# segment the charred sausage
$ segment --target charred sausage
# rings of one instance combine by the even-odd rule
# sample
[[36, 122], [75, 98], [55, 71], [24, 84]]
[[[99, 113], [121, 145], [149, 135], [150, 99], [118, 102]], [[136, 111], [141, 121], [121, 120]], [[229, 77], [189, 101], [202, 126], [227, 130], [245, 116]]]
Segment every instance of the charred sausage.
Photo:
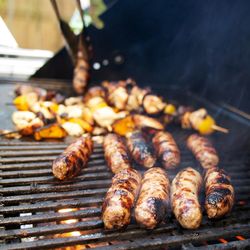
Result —
[[118, 229], [126, 227], [130, 223], [131, 213], [131, 209], [133, 206], [139, 190], [141, 179], [140, 173], [133, 169], [124, 169], [115, 175], [112, 180], [112, 184], [107, 193], [102, 207], [102, 218], [104, 225], [106, 229]]
[[92, 140], [90, 136], [84, 138], [83, 137], [78, 139], [67, 147], [61, 155], [55, 159], [52, 165], [52, 169], [54, 176], [60, 180], [70, 179], [70, 178], [74, 177], [79, 174], [82, 168], [85, 167], [93, 150], [93, 144]]
[[135, 217], [137, 222], [144, 227], [148, 229], [152, 229], [156, 227], [165, 217], [167, 212], [167, 206], [170, 201], [170, 183], [167, 175], [163, 169], [156, 167], [158, 168], [152, 168], [146, 171], [142, 180], [142, 184], [138, 200], [136, 205], [135, 212]]
[[111, 171], [115, 174], [119, 172], [120, 170], [130, 168], [131, 166], [128, 151], [125, 143], [124, 142], [122, 137], [118, 135], [110, 133], [111, 134], [109, 134], [105, 136], [103, 145], [104, 149], [104, 153], [105, 159]]
[[206, 191], [205, 208], [209, 218], [219, 218], [229, 213], [231, 210], [233, 206], [234, 202], [234, 189], [231, 183], [230, 177], [226, 174], [226, 172], [221, 169], [215, 168], [211, 168], [209, 169], [208, 169], [205, 175], [205, 187]]
[[171, 134], [167, 132], [159, 131], [158, 133], [157, 131], [152, 140], [152, 141], [155, 151], [157, 155], [160, 159], [163, 165], [166, 169], [171, 169], [176, 167], [180, 162], [180, 152], [176, 143], [174, 139]]
[[203, 168], [206, 169], [217, 166], [219, 162], [219, 158], [215, 149], [207, 138], [200, 136], [196, 134], [192, 134], [187, 140], [187, 146], [192, 152], [196, 158], [200, 163]]
[[171, 188], [171, 201], [173, 212], [177, 220], [178, 220], [182, 227], [189, 229], [195, 229], [199, 227], [201, 223], [202, 218], [202, 214], [201, 207], [199, 203], [198, 196], [202, 181], [202, 177], [197, 171], [190, 167], [188, 167], [177, 174], [172, 183]]
[[147, 168], [150, 168], [154, 166], [156, 159], [153, 153], [152, 149], [143, 136], [142, 132], [138, 131], [135, 131], [128, 137], [127, 142], [128, 148], [131, 154], [131, 155], [135, 161], [136, 162], [141, 165]]

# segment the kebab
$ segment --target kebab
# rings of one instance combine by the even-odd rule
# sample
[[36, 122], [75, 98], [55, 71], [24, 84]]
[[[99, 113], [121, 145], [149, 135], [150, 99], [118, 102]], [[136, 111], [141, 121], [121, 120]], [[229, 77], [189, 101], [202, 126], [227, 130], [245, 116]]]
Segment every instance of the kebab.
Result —
[[90, 156], [93, 150], [93, 142], [90, 136], [86, 136], [88, 137], [82, 137], [78, 139], [67, 147], [62, 154], [53, 161], [52, 167], [52, 171], [55, 177], [60, 180], [65, 180], [70, 179], [78, 175], [81, 171], [87, 164]]
[[203, 108], [202, 108], [192, 112], [191, 111], [187, 111], [183, 114], [181, 115], [180, 119], [182, 128], [187, 129], [192, 129], [197, 130], [200, 134], [207, 135], [212, 133], [215, 131], [223, 132], [224, 133], [229, 133], [228, 129], [223, 128], [217, 125], [216, 124], [214, 119], [209, 115], [208, 114], [207, 110]]
[[152, 143], [155, 150], [156, 154], [161, 161], [161, 162], [166, 169], [170, 169], [174, 168], [179, 165], [180, 161], [180, 152], [176, 143], [174, 139], [170, 133], [162, 131], [158, 131], [158, 133], [157, 131], [153, 137], [152, 142]]
[[172, 182], [171, 189], [171, 203], [174, 215], [183, 228], [191, 229], [195, 229], [199, 227], [201, 223], [202, 219], [202, 212], [198, 197], [202, 182], [202, 178], [200, 174], [194, 168], [188, 167], [179, 172], [176, 176]]
[[205, 178], [205, 186], [206, 194], [205, 203], [205, 207], [207, 214], [210, 219], [219, 218], [224, 216], [230, 212], [233, 206], [234, 202], [234, 189], [231, 183], [230, 177], [229, 176], [224, 170], [216, 168], [211, 168], [206, 171]]
[[128, 151], [126, 147], [126, 145], [122, 137], [118, 135], [112, 133], [108, 133], [104, 138], [103, 146], [104, 150], [104, 156], [108, 166], [113, 173], [115, 174], [124, 169], [126, 169], [131, 168], [130, 159]]
[[144, 137], [142, 133], [142, 132], [137, 130], [137, 131], [132, 132], [128, 137], [127, 140], [128, 149], [129, 149], [131, 155], [135, 162], [145, 167], [145, 168], [149, 168], [153, 167], [156, 161], [156, 157], [154, 156], [153, 151], [151, 147]]
[[130, 223], [131, 215], [131, 210], [134, 205], [138, 192], [140, 187], [141, 177], [140, 173], [133, 169], [129, 168], [128, 169], [124, 169], [119, 172], [114, 176], [112, 180], [112, 184], [107, 193], [102, 207], [102, 219], [104, 223], [104, 227], [107, 229], [119, 229], [124, 228]]
[[137, 223], [144, 227], [148, 229], [152, 229], [156, 227], [159, 223], [165, 219], [167, 212], [167, 207], [170, 200], [170, 183], [167, 175], [163, 169], [159, 168], [151, 168], [145, 172], [142, 181], [142, 183], [138, 199], [136, 204], [135, 211], [135, 216]]
[[219, 158], [215, 149], [212, 145], [208, 138], [203, 137], [196, 134], [193, 134], [189, 136], [187, 140], [187, 147], [188, 147], [204, 169], [209, 169], [209, 168], [217, 166], [219, 162]]

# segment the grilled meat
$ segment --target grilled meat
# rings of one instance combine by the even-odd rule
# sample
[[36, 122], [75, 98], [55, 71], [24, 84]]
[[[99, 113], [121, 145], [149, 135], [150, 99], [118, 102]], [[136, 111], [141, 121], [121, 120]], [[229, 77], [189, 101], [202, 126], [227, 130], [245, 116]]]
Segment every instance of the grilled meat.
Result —
[[157, 120], [151, 117], [146, 116], [137, 114], [136, 114], [134, 115], [133, 116], [133, 120], [135, 124], [135, 126], [139, 129], [146, 127], [155, 128], [153, 129], [159, 130], [163, 130], [164, 128], [164, 126]]
[[177, 174], [172, 183], [171, 188], [171, 201], [173, 212], [176, 218], [183, 227], [189, 229], [195, 229], [199, 227], [201, 223], [202, 217], [202, 213], [198, 198], [199, 191], [201, 187], [202, 179], [201, 175], [197, 171], [190, 167], [188, 167]]
[[187, 146], [192, 152], [196, 158], [200, 163], [203, 168], [206, 169], [217, 166], [219, 162], [219, 158], [215, 149], [207, 138], [200, 136], [196, 134], [192, 134], [187, 140]]
[[120, 110], [124, 110], [126, 106], [128, 99], [128, 95], [129, 97], [126, 87], [126, 82], [124, 81], [119, 81], [118, 83], [114, 82], [109, 82], [105, 81], [107, 82], [103, 82], [102, 86], [103, 85], [107, 91], [107, 100], [111, 105]]
[[90, 136], [84, 138], [83, 137], [78, 139], [67, 147], [61, 155], [55, 159], [52, 165], [52, 169], [54, 176], [60, 180], [70, 179], [70, 178], [74, 177], [79, 174], [82, 168], [85, 167], [91, 154], [93, 150], [93, 144], [92, 140]]
[[132, 169], [124, 169], [115, 175], [112, 180], [112, 184], [107, 193], [102, 207], [102, 218], [104, 225], [106, 229], [118, 229], [126, 227], [130, 223], [131, 213], [131, 209], [133, 206], [139, 190], [141, 180], [141, 176], [136, 170]]
[[103, 146], [105, 159], [111, 171], [115, 174], [122, 170], [122, 169], [126, 169], [131, 167], [128, 151], [122, 137], [118, 135], [112, 133], [105, 135]]
[[132, 134], [128, 137], [127, 142], [128, 148], [131, 154], [131, 155], [135, 161], [136, 162], [141, 165], [147, 168], [149, 168], [153, 167], [156, 161], [156, 159], [153, 153], [152, 149], [146, 140], [143, 136], [142, 132], [138, 131], [135, 131], [131, 133]]
[[148, 94], [144, 96], [143, 101], [143, 107], [146, 113], [151, 115], [158, 114], [163, 111], [163, 110], [166, 105], [159, 96], [151, 94]]
[[79, 51], [77, 52], [76, 63], [74, 71], [73, 86], [77, 94], [83, 94], [86, 88], [90, 77], [89, 74], [89, 67], [88, 60], [85, 58], [83, 53], [81, 49], [79, 47]]
[[105, 98], [105, 94], [106, 96], [104, 88], [100, 86], [97, 86], [89, 88], [84, 97], [84, 102], [87, 102], [94, 97], [100, 97]]
[[205, 175], [205, 187], [206, 191], [205, 208], [209, 218], [219, 218], [229, 213], [231, 210], [233, 206], [234, 202], [234, 189], [231, 183], [230, 177], [221, 169], [215, 168], [211, 168], [209, 169], [208, 169]]
[[151, 229], [155, 228], [165, 217], [167, 212], [167, 206], [170, 200], [170, 183], [167, 175], [163, 169], [159, 168], [151, 168], [145, 172], [142, 180], [142, 184], [139, 196], [137, 202], [135, 210], [135, 217], [137, 222], [144, 227]]
[[180, 162], [180, 152], [176, 143], [174, 139], [170, 133], [162, 131], [156, 132], [152, 140], [152, 141], [155, 151], [157, 155], [160, 159], [165, 168], [168, 169], [175, 168]]

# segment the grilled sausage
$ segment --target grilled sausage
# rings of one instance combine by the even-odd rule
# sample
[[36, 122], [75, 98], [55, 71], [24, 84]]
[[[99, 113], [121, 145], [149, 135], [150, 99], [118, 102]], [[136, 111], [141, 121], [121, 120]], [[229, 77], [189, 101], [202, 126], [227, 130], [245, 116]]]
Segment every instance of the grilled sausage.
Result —
[[197, 171], [190, 167], [188, 167], [177, 174], [172, 183], [171, 188], [171, 201], [173, 212], [176, 218], [183, 227], [189, 229], [195, 229], [199, 227], [201, 223], [202, 218], [202, 214], [201, 207], [198, 200], [198, 195], [201, 185], [202, 181], [202, 177]]
[[151, 168], [145, 172], [142, 182], [140, 193], [137, 202], [135, 210], [135, 217], [137, 222], [144, 227], [151, 229], [155, 228], [165, 217], [167, 212], [167, 206], [170, 200], [170, 185], [168, 177], [164, 170], [160, 168]]
[[85, 138], [82, 138], [84, 137], [78, 139], [67, 147], [61, 155], [55, 159], [52, 165], [52, 169], [54, 176], [60, 180], [70, 179], [70, 178], [74, 177], [79, 174], [82, 168], [85, 167], [88, 161], [89, 157], [93, 150], [93, 144], [92, 140], [90, 136], [89, 136]]
[[130, 168], [131, 166], [127, 148], [126, 149], [126, 145], [121, 137], [118, 135], [110, 133], [111, 134], [109, 134], [105, 136], [103, 145], [104, 149], [104, 153], [105, 159], [111, 171], [115, 174], [119, 172], [120, 170]]
[[102, 207], [102, 218], [104, 225], [106, 229], [118, 229], [126, 227], [130, 223], [131, 213], [131, 209], [133, 206], [139, 190], [141, 179], [140, 173], [133, 169], [124, 169], [115, 175], [112, 180], [112, 184], [107, 193]]
[[89, 65], [88, 61], [84, 56], [83, 52], [79, 49], [78, 53], [77, 54], [76, 63], [74, 71], [73, 84], [73, 86], [77, 94], [83, 94], [87, 86], [89, 79]]
[[192, 134], [187, 140], [187, 146], [192, 152], [196, 158], [200, 163], [203, 168], [206, 169], [217, 166], [219, 162], [219, 158], [215, 149], [207, 138], [200, 136], [196, 134]]
[[131, 154], [131, 155], [135, 161], [136, 162], [141, 165], [147, 168], [152, 168], [155, 163], [156, 159], [149, 144], [148, 144], [140, 131], [135, 131], [128, 137], [127, 142], [128, 148]]
[[170, 133], [161, 131], [158, 131], [154, 136], [152, 140], [153, 145], [156, 153], [159, 158], [166, 169], [171, 169], [176, 167], [180, 162], [180, 152], [173, 137], [172, 137]]
[[209, 169], [208, 169], [205, 175], [205, 187], [206, 191], [205, 208], [209, 218], [219, 218], [225, 215], [230, 212], [233, 206], [234, 202], [234, 189], [231, 183], [230, 177], [221, 169], [215, 168], [211, 168]]

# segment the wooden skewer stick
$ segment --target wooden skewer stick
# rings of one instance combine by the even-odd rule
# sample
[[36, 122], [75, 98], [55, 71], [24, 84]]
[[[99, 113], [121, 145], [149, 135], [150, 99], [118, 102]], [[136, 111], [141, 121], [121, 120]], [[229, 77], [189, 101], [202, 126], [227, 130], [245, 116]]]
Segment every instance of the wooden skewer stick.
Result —
[[228, 133], [230, 131], [228, 129], [221, 127], [215, 124], [211, 126], [213, 127], [212, 128], [217, 131], [224, 133]]
[[3, 136], [16, 133], [17, 133], [21, 132], [17, 130], [15, 131], [11, 131], [0, 133], [0, 136]]

